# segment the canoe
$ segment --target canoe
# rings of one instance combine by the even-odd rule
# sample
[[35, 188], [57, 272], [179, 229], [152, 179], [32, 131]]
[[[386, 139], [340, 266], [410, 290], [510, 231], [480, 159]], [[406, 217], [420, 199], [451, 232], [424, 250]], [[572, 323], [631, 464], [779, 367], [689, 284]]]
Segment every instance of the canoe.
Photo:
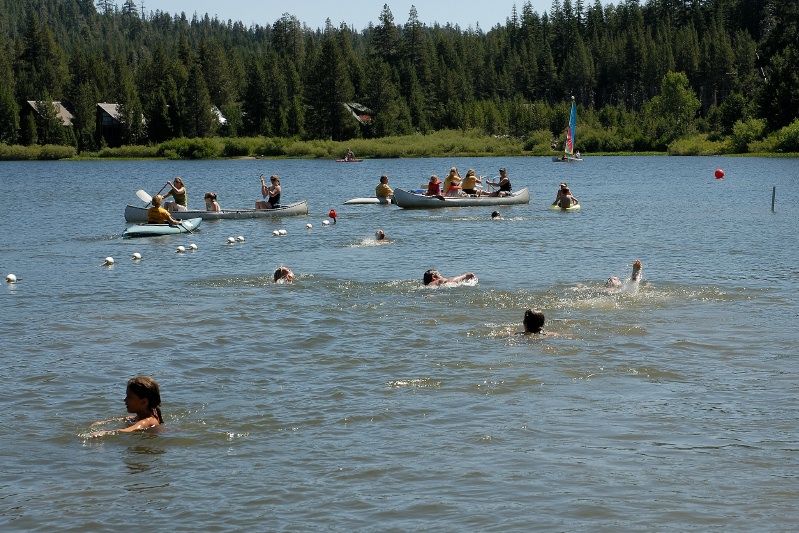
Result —
[[478, 206], [492, 206], [522, 204], [528, 204], [530, 199], [528, 189], [524, 188], [508, 196], [501, 197], [489, 196], [454, 196], [441, 198], [434, 196], [427, 196], [423, 194], [419, 194], [397, 188], [394, 192], [395, 201], [399, 207], [408, 209], [415, 208], [436, 208], [455, 207]]
[[[231, 219], [245, 219], [308, 215], [308, 210], [307, 201], [303, 201], [273, 209], [266, 209], [260, 210], [244, 208], [240, 209], [228, 209], [217, 211], [194, 210], [171, 212], [173, 218], [180, 219], [184, 219], [200, 218], [204, 220]], [[128, 222], [147, 222], [147, 208], [127, 205], [125, 209], [125, 220]]]
[[360, 204], [380, 204], [387, 205], [395, 202], [391, 198], [365, 197], [360, 198], [353, 198], [344, 202], [345, 205]]
[[573, 211], [580, 210], [581, 208], [581, 204], [574, 204], [567, 208], [561, 208], [560, 206], [556, 205], [550, 205], [549, 208], [550, 210], [563, 211]]
[[122, 238], [142, 237], [157, 236], [186, 233], [190, 233], [200, 226], [202, 219], [198, 217], [190, 219], [182, 220], [179, 225], [161, 224], [138, 224], [128, 227], [122, 234]]

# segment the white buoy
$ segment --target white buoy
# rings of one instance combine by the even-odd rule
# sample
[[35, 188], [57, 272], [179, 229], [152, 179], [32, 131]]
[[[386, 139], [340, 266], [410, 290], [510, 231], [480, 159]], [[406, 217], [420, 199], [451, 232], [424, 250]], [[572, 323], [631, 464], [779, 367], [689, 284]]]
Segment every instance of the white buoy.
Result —
[[227, 243], [231, 244], [235, 243], [235, 238], [231, 236], [227, 238]]
[[275, 236], [279, 236], [280, 234], [279, 230], [275, 230], [271, 233]]
[[184, 253], [185, 251], [185, 247], [181, 245], [177, 247], [176, 252], [177, 253]]
[[328, 226], [330, 224], [329, 220], [325, 220], [321, 223], [325, 226]]
[[16, 283], [17, 281], [17, 277], [13, 274], [8, 274], [6, 277], [6, 282], [9, 283]]
[[307, 225], [306, 223], [306, 228], [308, 229], [312, 229], [313, 225], [312, 227], [312, 224], [308, 223]]
[[283, 229], [281, 229], [280, 228], [279, 233], [281, 236], [287, 235], [287, 230]]
[[112, 266], [115, 262], [113, 258], [113, 257], [108, 256], [110, 257], [106, 257], [104, 261], [101, 266]]
[[245, 239], [242, 235], [238, 236], [236, 240], [239, 242], [244, 242], [245, 240]]
[[142, 257], [140, 253], [138, 252], [134, 252], [132, 255], [132, 259], [135, 260], [140, 260]]
[[198, 247], [197, 246], [195, 243], [191, 243], [189, 246], [189, 249], [193, 250], [197, 250]]

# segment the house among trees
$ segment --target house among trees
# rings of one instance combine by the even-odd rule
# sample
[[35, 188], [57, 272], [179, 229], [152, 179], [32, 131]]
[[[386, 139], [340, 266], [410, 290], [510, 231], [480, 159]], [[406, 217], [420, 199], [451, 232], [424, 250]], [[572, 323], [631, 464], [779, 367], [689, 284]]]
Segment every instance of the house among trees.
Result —
[[368, 126], [371, 124], [372, 120], [373, 111], [365, 106], [361, 104], [353, 102], [343, 103], [345, 108], [349, 111], [362, 126]]
[[123, 145], [123, 129], [122, 118], [118, 110], [118, 105], [115, 103], [98, 103], [96, 115], [96, 127], [99, 134], [104, 140], [107, 146], [112, 147], [117, 147]]
[[27, 144], [63, 144], [71, 138], [71, 130], [74, 118], [74, 109], [70, 103], [65, 101], [40, 101], [28, 100], [20, 113], [21, 119], [20, 127], [23, 142]]

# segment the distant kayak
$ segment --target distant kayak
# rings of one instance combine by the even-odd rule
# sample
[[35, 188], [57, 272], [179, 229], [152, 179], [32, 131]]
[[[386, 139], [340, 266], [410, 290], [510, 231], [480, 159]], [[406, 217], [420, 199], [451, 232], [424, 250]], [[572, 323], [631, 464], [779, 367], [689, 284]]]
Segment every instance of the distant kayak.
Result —
[[198, 218], [183, 220], [178, 225], [164, 224], [150, 224], [146, 223], [129, 226], [122, 234], [123, 238], [157, 236], [186, 233], [191, 233], [200, 226], [202, 219]]

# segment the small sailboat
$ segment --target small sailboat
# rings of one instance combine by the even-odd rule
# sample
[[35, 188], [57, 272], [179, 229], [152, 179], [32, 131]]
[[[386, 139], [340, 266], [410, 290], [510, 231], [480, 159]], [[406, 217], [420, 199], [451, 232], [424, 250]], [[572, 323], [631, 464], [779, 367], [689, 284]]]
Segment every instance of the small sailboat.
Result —
[[572, 96], [571, 110], [570, 117], [566, 134], [566, 141], [563, 155], [559, 156], [553, 156], [553, 162], [571, 162], [582, 161], [578, 150], [575, 154], [574, 146], [576, 123], [576, 107], [574, 95]]

